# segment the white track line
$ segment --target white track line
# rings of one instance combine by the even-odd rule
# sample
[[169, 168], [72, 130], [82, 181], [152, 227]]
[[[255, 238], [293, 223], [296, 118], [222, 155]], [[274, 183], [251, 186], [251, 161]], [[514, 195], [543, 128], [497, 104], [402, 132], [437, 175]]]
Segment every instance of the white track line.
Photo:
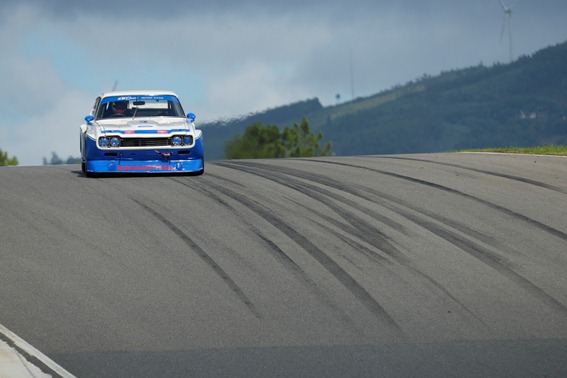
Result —
[[52, 371], [48, 373], [53, 373], [57, 374], [60, 378], [77, 378], [67, 371], [34, 347], [25, 341], [5, 327], [0, 323], [0, 333], [3, 337], [1, 338], [9, 340], [9, 344], [12, 343], [16, 350], [23, 353], [35, 358]]

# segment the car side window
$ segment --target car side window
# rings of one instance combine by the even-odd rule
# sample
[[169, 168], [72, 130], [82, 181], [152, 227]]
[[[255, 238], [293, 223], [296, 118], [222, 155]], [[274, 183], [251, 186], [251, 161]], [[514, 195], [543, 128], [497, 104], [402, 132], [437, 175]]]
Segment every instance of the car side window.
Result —
[[91, 114], [93, 115], [96, 114], [96, 111], [100, 103], [101, 99], [99, 96], [95, 101]]
[[103, 104], [101, 105], [99, 99], [99, 103], [96, 110], [94, 115], [95, 117], [95, 119], [102, 119], [107, 117], [105, 116], [108, 110], [110, 103]]

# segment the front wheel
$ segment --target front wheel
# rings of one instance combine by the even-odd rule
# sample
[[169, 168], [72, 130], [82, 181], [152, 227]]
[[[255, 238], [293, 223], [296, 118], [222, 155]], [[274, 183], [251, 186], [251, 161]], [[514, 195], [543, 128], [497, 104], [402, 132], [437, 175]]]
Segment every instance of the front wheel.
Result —
[[81, 167], [82, 171], [86, 177], [92, 178], [93, 177], [97, 177], [96, 173], [95, 172], [91, 172], [87, 171], [86, 166], [86, 161], [84, 161], [81, 163]]
[[202, 169], [198, 171], [192, 173], [193, 176], [198, 176], [203, 175], [205, 168], [205, 161], [203, 157], [202, 162]]

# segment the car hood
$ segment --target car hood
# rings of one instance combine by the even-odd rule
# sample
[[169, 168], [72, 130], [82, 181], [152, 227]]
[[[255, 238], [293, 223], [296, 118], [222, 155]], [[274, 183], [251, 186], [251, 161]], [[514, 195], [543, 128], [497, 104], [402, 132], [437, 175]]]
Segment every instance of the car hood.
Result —
[[158, 130], [165, 130], [185, 128], [189, 128], [189, 127], [185, 118], [169, 118], [158, 117], [154, 118], [137, 118], [133, 119], [131, 118], [121, 119], [101, 120], [97, 121], [98, 125], [102, 128], [107, 130], [110, 129], [133, 130], [145, 129]]

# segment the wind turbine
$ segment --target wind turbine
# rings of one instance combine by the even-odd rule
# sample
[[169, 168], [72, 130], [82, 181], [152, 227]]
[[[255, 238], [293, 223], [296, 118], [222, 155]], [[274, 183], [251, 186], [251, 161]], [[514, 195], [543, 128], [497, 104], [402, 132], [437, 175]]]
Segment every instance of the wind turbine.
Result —
[[498, 0], [502, 9], [504, 13], [504, 16], [502, 25], [502, 29], [500, 39], [500, 43], [502, 43], [503, 38], [506, 28], [508, 29], [509, 45], [510, 62], [514, 61], [513, 40], [511, 22], [512, 13], [514, 8], [519, 4], [519, 2], [513, 5], [506, 5], [502, 0]]

